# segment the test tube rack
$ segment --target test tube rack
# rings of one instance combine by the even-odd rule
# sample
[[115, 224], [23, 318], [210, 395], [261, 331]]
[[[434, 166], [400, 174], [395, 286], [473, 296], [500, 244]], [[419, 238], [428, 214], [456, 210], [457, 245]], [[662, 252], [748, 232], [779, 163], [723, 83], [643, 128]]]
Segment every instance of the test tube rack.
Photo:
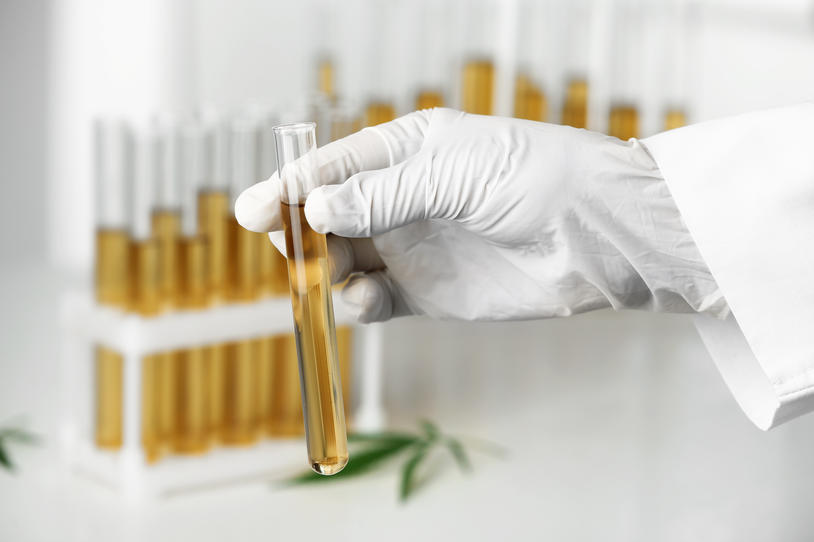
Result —
[[[156, 463], [148, 464], [141, 443], [141, 366], [143, 357], [152, 353], [221, 343], [292, 332], [292, 314], [288, 297], [267, 298], [255, 302], [218, 305], [205, 310], [169, 312], [149, 318], [96, 304], [90, 291], [72, 291], [64, 293], [60, 301], [61, 359], [63, 389], [60, 440], [66, 466], [72, 472], [109, 488], [128, 499], [154, 498], [277, 477], [307, 469], [304, 438], [264, 440], [247, 447], [219, 447], [199, 456], [167, 457]], [[96, 447], [93, 437], [93, 350], [98, 343], [118, 351], [123, 357], [123, 437], [121, 449], [112, 452]], [[381, 429], [385, 418], [381, 400], [381, 326], [354, 327], [354, 397], [345, 399], [358, 406], [353, 410], [353, 429], [364, 431]], [[336, 325], [354, 325], [355, 321], [339, 297], [334, 298]]]

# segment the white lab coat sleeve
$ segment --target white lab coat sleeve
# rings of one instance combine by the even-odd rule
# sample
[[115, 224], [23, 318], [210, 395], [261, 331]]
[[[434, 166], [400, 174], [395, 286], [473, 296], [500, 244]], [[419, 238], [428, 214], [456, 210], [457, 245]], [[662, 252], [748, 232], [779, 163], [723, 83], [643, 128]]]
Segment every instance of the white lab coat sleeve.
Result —
[[653, 136], [642, 141], [660, 168], [689, 231], [727, 301], [732, 314], [723, 321], [704, 315], [694, 316], [701, 337], [740, 406], [757, 426], [766, 430], [814, 409], [814, 104], [805, 104], [694, 125]]

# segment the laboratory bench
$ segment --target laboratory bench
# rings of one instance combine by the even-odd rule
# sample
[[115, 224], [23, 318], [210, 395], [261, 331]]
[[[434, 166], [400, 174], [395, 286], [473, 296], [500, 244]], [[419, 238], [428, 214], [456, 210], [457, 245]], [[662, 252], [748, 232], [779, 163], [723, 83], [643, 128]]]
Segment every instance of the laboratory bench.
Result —
[[14, 446], [17, 473], [0, 472], [0, 540], [16, 541], [313, 540], [698, 540], [733, 541], [810, 539], [814, 524], [808, 505], [813, 500], [814, 417], [810, 416], [765, 433], [752, 426], [736, 405], [687, 319], [673, 315], [604, 311], [563, 320], [488, 324], [438, 323], [411, 317], [385, 325], [384, 392], [390, 426], [410, 429], [422, 418], [432, 419], [450, 433], [493, 441], [506, 451], [501, 457], [472, 451], [473, 473], [463, 475], [449, 458], [439, 455], [432, 460], [413, 498], [404, 504], [397, 499], [399, 460], [361, 478], [299, 487], [280, 487], [279, 478], [306, 466], [304, 442], [301, 462], [275, 466], [269, 476], [222, 487], [135, 502], [64, 467], [58, 443], [59, 392], [56, 298], [76, 281], [42, 264], [4, 265], [0, 271], [0, 302], [4, 308], [0, 337], [0, 426], [23, 415], [27, 427], [43, 437], [37, 447]]

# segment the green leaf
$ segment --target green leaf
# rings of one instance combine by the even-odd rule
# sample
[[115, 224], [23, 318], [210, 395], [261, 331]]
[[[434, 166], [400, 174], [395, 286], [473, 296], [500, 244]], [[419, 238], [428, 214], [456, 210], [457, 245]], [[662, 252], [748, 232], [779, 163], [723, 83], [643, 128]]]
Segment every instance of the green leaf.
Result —
[[401, 501], [406, 501], [413, 490], [415, 486], [414, 481], [416, 469], [426, 456], [431, 445], [424, 445], [417, 448], [413, 454], [405, 464], [402, 472], [399, 495]]
[[417, 436], [398, 440], [388, 441], [350, 454], [350, 459], [347, 465], [341, 472], [331, 476], [322, 476], [312, 471], [308, 471], [283, 481], [283, 485], [299, 485], [308, 483], [342, 479], [362, 475], [407, 448], [419, 442]]
[[462, 471], [467, 472], [471, 472], [472, 468], [471, 463], [465, 450], [461, 442], [456, 439], [449, 437], [445, 438], [445, 444], [453, 456]]
[[1, 440], [0, 443], [0, 466], [10, 471], [14, 470], [14, 466], [9, 457], [5, 449], [4, 444]]
[[440, 431], [438, 427], [434, 423], [430, 421], [425, 419], [420, 422], [420, 424], [429, 441], [433, 441], [437, 439], [440, 435]]
[[461, 441], [465, 442], [467, 447], [492, 456], [496, 458], [502, 459], [507, 457], [508, 452], [505, 448], [494, 442], [469, 436], [461, 437]]
[[39, 436], [18, 428], [8, 428], [0, 430], [0, 439], [8, 439], [6, 440], [26, 444], [37, 444], [40, 440]]
[[417, 436], [413, 434], [399, 432], [395, 432], [383, 431], [385, 432], [369, 433], [349, 433], [347, 436], [349, 443], [393, 443], [407, 441], [415, 441]]

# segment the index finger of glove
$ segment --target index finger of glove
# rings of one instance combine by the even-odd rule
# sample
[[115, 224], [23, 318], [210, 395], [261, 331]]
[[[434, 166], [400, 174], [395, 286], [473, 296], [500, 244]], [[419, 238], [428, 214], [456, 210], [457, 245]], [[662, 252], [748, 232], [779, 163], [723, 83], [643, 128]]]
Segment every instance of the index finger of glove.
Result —
[[[412, 113], [372, 128], [368, 128], [317, 149], [315, 155], [320, 184], [339, 184], [360, 171], [383, 169], [402, 161], [413, 155], [421, 148], [431, 112], [426, 110]], [[244, 228], [258, 232], [270, 232], [282, 229], [280, 210], [280, 183], [279, 172], [275, 172], [268, 180], [257, 183], [240, 194], [235, 204], [235, 214], [238, 221]]]

